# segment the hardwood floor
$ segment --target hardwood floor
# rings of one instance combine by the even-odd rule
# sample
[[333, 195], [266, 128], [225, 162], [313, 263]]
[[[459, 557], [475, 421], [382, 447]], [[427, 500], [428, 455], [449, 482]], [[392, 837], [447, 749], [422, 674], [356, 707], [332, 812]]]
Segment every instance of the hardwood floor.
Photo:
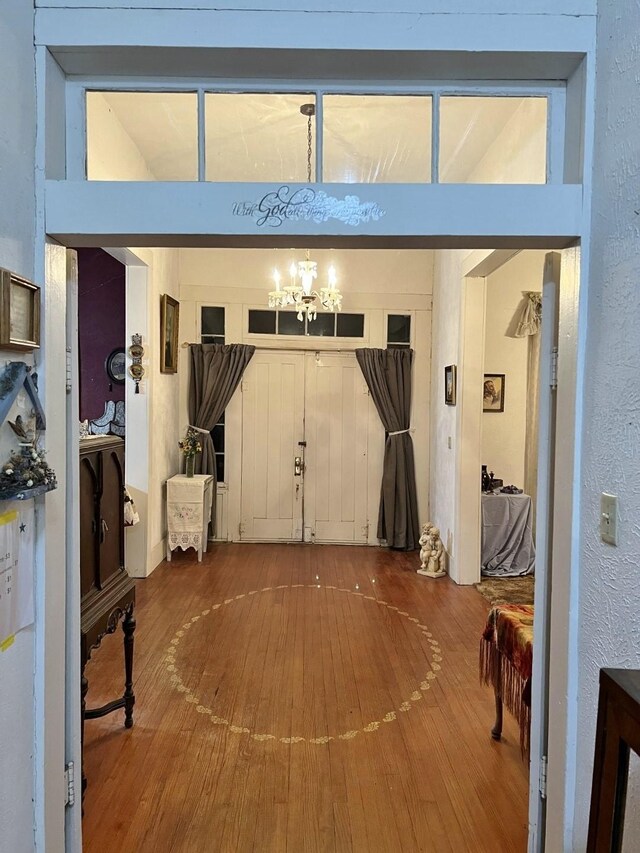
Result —
[[[125, 731], [119, 713], [85, 724], [85, 768], [88, 779], [83, 826], [85, 852], [162, 853], [352, 851], [509, 852], [527, 849], [527, 768], [520, 758], [518, 728], [506, 715], [503, 743], [490, 740], [494, 709], [492, 692], [478, 684], [478, 642], [489, 605], [475, 589], [416, 575], [417, 555], [354, 547], [287, 545], [216, 545], [197, 564], [194, 552], [178, 553], [137, 586], [134, 728]], [[117, 695], [122, 689], [121, 640], [118, 635], [106, 638], [87, 668], [89, 708]]]

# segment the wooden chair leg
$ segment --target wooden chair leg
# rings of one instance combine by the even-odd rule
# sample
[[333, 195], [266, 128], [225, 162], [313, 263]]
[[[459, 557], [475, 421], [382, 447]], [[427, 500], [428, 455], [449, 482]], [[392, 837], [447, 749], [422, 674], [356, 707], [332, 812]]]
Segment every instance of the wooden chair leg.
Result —
[[496, 717], [494, 725], [491, 731], [491, 735], [494, 740], [501, 740], [503, 724], [503, 711], [502, 688], [502, 673], [501, 658], [499, 653], [497, 653], [497, 669], [495, 682], [494, 686], [495, 700]]
[[133, 690], [133, 665], [134, 643], [134, 634], [136, 626], [136, 621], [134, 617], [134, 607], [132, 603], [127, 611], [123, 621], [125, 668], [125, 690], [124, 694], [125, 722], [125, 727], [130, 729], [133, 725], [133, 710], [135, 702], [135, 696]]

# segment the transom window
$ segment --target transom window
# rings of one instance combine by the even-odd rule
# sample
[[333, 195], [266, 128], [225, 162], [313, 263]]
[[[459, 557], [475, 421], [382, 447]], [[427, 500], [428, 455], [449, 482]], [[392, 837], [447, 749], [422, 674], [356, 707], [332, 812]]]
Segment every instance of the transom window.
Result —
[[[514, 86], [502, 93], [476, 87], [472, 92], [443, 87], [411, 92], [333, 92], [319, 89], [296, 92], [214, 92], [198, 86], [195, 91], [162, 91], [86, 90], [87, 177], [91, 180], [256, 182], [307, 183], [307, 159], [311, 152], [312, 182], [345, 183], [546, 183], [548, 170], [547, 155], [549, 91]], [[312, 106], [309, 137], [309, 116], [304, 105]]]
[[409, 348], [411, 344], [411, 315], [389, 314], [387, 317], [387, 348]]
[[315, 320], [309, 322], [306, 317], [302, 321], [298, 320], [296, 312], [291, 310], [276, 310], [248, 309], [248, 330], [249, 334], [266, 335], [284, 335], [353, 338], [363, 338], [365, 317], [359, 313], [343, 313], [319, 312]]

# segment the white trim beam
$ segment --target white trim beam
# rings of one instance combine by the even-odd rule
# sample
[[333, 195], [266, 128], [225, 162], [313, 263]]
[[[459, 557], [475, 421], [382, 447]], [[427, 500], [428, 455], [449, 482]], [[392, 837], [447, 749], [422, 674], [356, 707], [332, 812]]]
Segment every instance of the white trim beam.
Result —
[[[394, 12], [373, 14], [353, 12], [207, 10], [116, 8], [100, 9], [86, 8], [38, 8], [35, 18], [35, 43], [57, 48], [82, 47], [129, 46], [139, 50], [145, 47], [228, 48], [236, 51], [238, 47], [283, 50], [293, 55], [301, 51], [365, 51], [470, 52], [514, 54], [536, 52], [584, 54], [594, 46], [595, 18], [589, 15], [537, 14], [441, 14], [419, 13], [411, 15]], [[307, 62], [313, 64], [314, 57], [307, 53]]]
[[[261, 184], [47, 181], [46, 186], [46, 232], [66, 245], [207, 246], [342, 246], [387, 245], [395, 247], [477, 247], [506, 248], [538, 245], [550, 248], [566, 246], [582, 233], [582, 187], [578, 185], [459, 185], [323, 184], [323, 191], [338, 198], [355, 194], [363, 202], [375, 202], [385, 213], [378, 219], [353, 226], [334, 220], [323, 222], [284, 220], [279, 227], [259, 226], [257, 217], [232, 215], [236, 202], [257, 202], [267, 193], [278, 189], [277, 185]], [[307, 185], [290, 185], [292, 192]]]

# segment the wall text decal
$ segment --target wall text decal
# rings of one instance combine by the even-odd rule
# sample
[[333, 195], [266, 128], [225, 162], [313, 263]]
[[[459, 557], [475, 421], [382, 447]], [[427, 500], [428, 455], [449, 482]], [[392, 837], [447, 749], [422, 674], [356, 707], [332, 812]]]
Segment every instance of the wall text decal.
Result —
[[257, 227], [265, 226], [275, 228], [282, 226], [285, 221], [311, 221], [319, 223], [334, 219], [351, 226], [357, 226], [364, 222], [375, 221], [383, 217], [387, 212], [374, 202], [361, 202], [358, 196], [348, 195], [341, 199], [330, 196], [323, 191], [318, 191], [310, 187], [292, 190], [287, 184], [278, 189], [267, 193], [258, 202], [234, 202], [232, 215], [255, 218]]

